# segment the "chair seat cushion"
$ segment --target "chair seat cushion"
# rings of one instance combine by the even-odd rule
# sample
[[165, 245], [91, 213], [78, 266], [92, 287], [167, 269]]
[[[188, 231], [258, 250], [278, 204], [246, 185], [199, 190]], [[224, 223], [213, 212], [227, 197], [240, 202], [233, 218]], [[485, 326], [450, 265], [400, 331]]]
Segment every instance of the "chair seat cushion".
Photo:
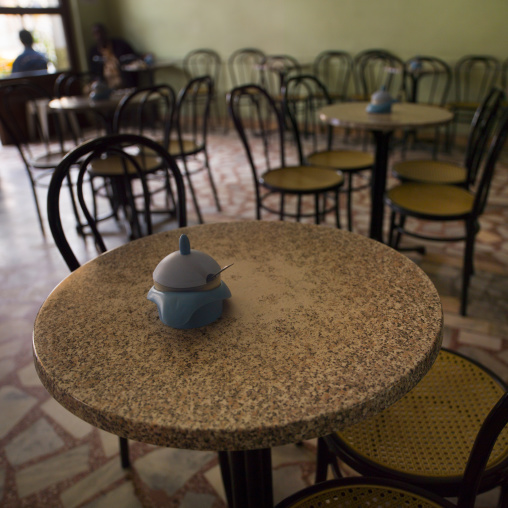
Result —
[[436, 219], [442, 218], [451, 220], [457, 218], [462, 218], [472, 212], [474, 196], [471, 192], [459, 187], [448, 185], [416, 183], [404, 183], [393, 188], [388, 191], [386, 197], [389, 204], [411, 215], [433, 218]]
[[60, 163], [63, 158], [67, 153], [66, 151], [59, 151], [47, 153], [43, 155], [37, 156], [30, 160], [30, 165], [37, 169], [53, 169]]
[[[93, 160], [91, 163], [91, 168], [93, 175], [97, 176], [110, 177], [125, 175], [124, 163], [124, 159], [118, 156], [111, 155], [104, 158]], [[143, 155], [133, 155], [133, 160], [138, 164], [142, 171], [147, 173], [155, 171], [160, 167], [161, 159], [154, 154], [156, 153], [146, 153]], [[132, 175], [137, 175], [137, 168], [132, 164], [128, 162], [127, 167], [127, 174]]]
[[172, 139], [169, 144], [169, 153], [174, 156], [178, 156], [182, 153], [187, 154], [192, 154], [200, 151], [203, 147], [198, 145], [193, 141], [188, 139], [184, 139], [182, 143], [183, 147], [183, 153], [181, 150], [178, 140]]
[[[397, 402], [377, 415], [338, 432], [336, 436], [346, 448], [346, 453], [353, 453], [395, 471], [420, 477], [439, 477], [454, 481], [462, 477], [474, 441], [483, 421], [505, 391], [503, 386], [486, 371], [466, 358], [442, 349], [431, 369], [416, 387]], [[508, 459], [508, 426], [501, 434], [488, 461], [487, 470]]]
[[271, 170], [263, 174], [260, 179], [262, 184], [273, 190], [285, 192], [302, 193], [312, 193], [330, 190], [340, 187], [343, 183], [344, 179], [341, 173], [330, 169], [311, 166], [295, 166], [293, 167], [285, 167]]
[[350, 150], [333, 150], [331, 151], [327, 151], [317, 152], [308, 156], [307, 160], [312, 165], [338, 169], [342, 171], [357, 171], [372, 168], [374, 164], [374, 157], [372, 154], [365, 152]]
[[467, 176], [466, 169], [456, 164], [433, 160], [413, 160], [409, 161], [403, 161], [395, 164], [393, 168], [393, 175], [404, 181], [409, 181], [427, 183], [450, 184], [462, 184], [466, 182]]

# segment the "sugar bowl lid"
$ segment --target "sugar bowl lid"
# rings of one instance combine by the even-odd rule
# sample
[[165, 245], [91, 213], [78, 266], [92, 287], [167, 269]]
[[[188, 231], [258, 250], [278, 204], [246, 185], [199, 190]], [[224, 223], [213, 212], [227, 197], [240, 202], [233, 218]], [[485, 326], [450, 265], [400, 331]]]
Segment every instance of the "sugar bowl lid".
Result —
[[371, 97], [371, 103], [376, 104], [383, 104], [390, 103], [394, 101], [393, 97], [390, 94], [385, 88], [386, 87], [382, 86], [381, 89], [373, 93]]
[[212, 289], [220, 285], [220, 276], [214, 276], [220, 272], [220, 265], [209, 255], [201, 251], [190, 248], [190, 242], [186, 234], [181, 234], [179, 241], [179, 250], [170, 254], [160, 261], [153, 273], [153, 278], [156, 289], [166, 292], [169, 291], [198, 291]]

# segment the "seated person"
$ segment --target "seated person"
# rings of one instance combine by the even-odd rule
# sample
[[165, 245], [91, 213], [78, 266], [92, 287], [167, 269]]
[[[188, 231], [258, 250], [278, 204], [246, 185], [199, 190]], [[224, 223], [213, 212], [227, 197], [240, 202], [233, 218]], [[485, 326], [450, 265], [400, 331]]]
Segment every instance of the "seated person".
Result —
[[135, 73], [123, 72], [121, 68], [123, 65], [137, 59], [138, 56], [130, 45], [126, 41], [116, 38], [109, 38], [106, 27], [99, 23], [95, 23], [92, 28], [93, 34], [97, 44], [91, 48], [89, 58], [90, 72], [99, 79], [103, 79], [107, 83], [109, 87], [114, 89], [126, 87], [133, 87], [137, 85], [137, 77]]
[[43, 55], [32, 48], [33, 42], [32, 34], [26, 30], [21, 30], [19, 33], [19, 38], [25, 48], [24, 50], [15, 60], [12, 67], [12, 73], [25, 72], [41, 70], [47, 70], [47, 58]]

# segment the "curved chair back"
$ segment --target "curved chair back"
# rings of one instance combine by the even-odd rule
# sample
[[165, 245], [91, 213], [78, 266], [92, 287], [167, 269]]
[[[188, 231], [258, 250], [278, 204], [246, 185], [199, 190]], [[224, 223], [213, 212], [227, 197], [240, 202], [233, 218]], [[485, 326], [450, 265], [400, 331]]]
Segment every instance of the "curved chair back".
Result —
[[353, 68], [353, 60], [350, 54], [344, 51], [327, 50], [320, 53], [315, 59], [313, 63], [313, 71], [315, 75], [327, 89], [333, 100], [338, 101], [344, 101], [348, 97]]
[[447, 101], [452, 81], [452, 69], [446, 62], [436, 57], [428, 56], [416, 56], [405, 61], [405, 86], [408, 96], [408, 101], [412, 102], [443, 106]]
[[97, 76], [89, 72], [64, 72], [58, 76], [54, 83], [53, 94], [56, 98], [67, 96], [84, 95], [88, 94], [90, 91], [90, 87], [92, 82], [97, 79]]
[[479, 166], [483, 158], [487, 144], [498, 117], [499, 111], [505, 96], [504, 92], [498, 88], [494, 87], [487, 93], [479, 107], [477, 108], [472, 121], [467, 141], [464, 164], [467, 169], [467, 187], [473, 185], [476, 179]]
[[261, 170], [286, 166], [286, 159], [284, 139], [284, 115], [271, 96], [262, 86], [251, 84], [234, 88], [227, 96], [229, 112], [246, 152], [253, 176], [257, 195], [259, 183], [258, 178]]
[[265, 53], [259, 49], [255, 48], [241, 48], [232, 53], [228, 60], [228, 66], [231, 83], [231, 88], [234, 88], [244, 84], [252, 83], [261, 84], [261, 63], [265, 57]]
[[481, 168], [478, 172], [477, 179], [478, 182], [475, 191], [475, 200], [473, 210], [473, 217], [477, 218], [484, 212], [496, 164], [502, 150], [505, 145], [508, 134], [508, 109], [506, 109], [498, 123], [494, 137], [491, 142], [484, 162]]
[[222, 61], [221, 57], [215, 50], [206, 48], [201, 48], [192, 51], [185, 55], [183, 62], [183, 68], [189, 80], [200, 76], [209, 75], [217, 86], [219, 82]]
[[171, 86], [164, 84], [139, 88], [122, 98], [116, 109], [113, 124], [113, 132], [118, 133], [132, 133], [148, 137], [155, 140], [168, 149], [171, 125], [176, 104], [176, 94]]
[[454, 68], [455, 102], [464, 104], [471, 103], [480, 103], [492, 87], [496, 85], [501, 68], [499, 60], [493, 56], [485, 55], [467, 55], [458, 60]]
[[396, 98], [404, 88], [404, 62], [398, 57], [389, 51], [378, 49], [370, 49], [362, 52], [355, 56], [354, 61], [354, 73], [356, 93], [362, 100], [370, 100], [370, 96], [383, 86]]
[[[85, 225], [90, 229], [97, 249], [101, 253], [107, 250], [102, 236], [97, 226], [97, 217], [94, 191], [85, 188], [91, 166], [94, 160], [104, 158], [105, 154], [121, 159], [124, 173], [117, 176], [126, 183], [125, 190], [132, 214], [136, 213], [136, 202], [141, 200], [143, 204], [143, 214], [147, 227], [147, 232], [151, 234], [151, 219], [150, 214], [151, 198], [141, 157], [136, 154], [149, 153], [158, 159], [159, 171], [164, 171], [176, 187], [173, 191], [175, 217], [179, 227], [186, 227], [186, 212], [184, 183], [178, 167], [173, 159], [164, 148], [154, 141], [145, 137], [133, 134], [114, 134], [86, 142], [77, 147], [64, 157], [53, 173], [48, 192], [47, 203], [48, 219], [53, 237], [58, 248], [70, 270], [75, 270], [80, 264], [67, 238], [64, 226], [64, 217], [61, 208], [61, 189], [64, 184], [75, 190], [76, 201], [85, 220]], [[137, 196], [130, 185], [135, 178], [141, 183], [141, 197]]]
[[262, 74], [261, 85], [271, 96], [277, 100], [281, 99], [281, 90], [286, 80], [290, 74], [301, 74], [301, 66], [297, 59], [290, 55], [267, 55], [261, 63]]
[[[302, 141], [303, 136], [311, 145], [311, 149], [314, 153], [320, 149], [318, 145], [324, 131], [325, 134], [326, 149], [330, 150], [332, 145], [333, 127], [329, 125], [323, 127], [323, 123], [319, 120], [318, 113], [319, 108], [332, 103], [332, 99], [325, 85], [316, 77], [312, 75], [297, 75], [289, 78], [282, 90], [283, 96], [283, 111], [289, 116], [295, 137], [295, 141], [298, 149], [300, 160], [304, 160]], [[295, 101], [291, 98], [297, 98]]]

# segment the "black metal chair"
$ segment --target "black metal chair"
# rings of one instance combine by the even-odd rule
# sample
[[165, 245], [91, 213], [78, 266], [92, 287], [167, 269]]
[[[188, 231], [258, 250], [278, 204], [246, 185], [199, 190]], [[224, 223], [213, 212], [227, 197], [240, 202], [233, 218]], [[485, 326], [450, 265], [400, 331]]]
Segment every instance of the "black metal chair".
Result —
[[[347, 194], [348, 229], [352, 232], [352, 192], [368, 188], [370, 184], [370, 176], [364, 173], [372, 170], [374, 165], [374, 155], [366, 151], [339, 149], [334, 146], [334, 128], [330, 125], [324, 126], [319, 119], [318, 112], [319, 108], [332, 103], [333, 101], [323, 83], [313, 75], [300, 75], [288, 79], [284, 88], [284, 109], [292, 118], [292, 124], [295, 128], [295, 136], [300, 158], [310, 165], [322, 167], [339, 171], [346, 177], [347, 185], [340, 190]], [[358, 177], [364, 178], [363, 182], [355, 186], [354, 180]], [[297, 102], [291, 99], [298, 96]], [[304, 150], [305, 145], [308, 149]]]
[[[445, 185], [433, 183], [425, 183], [411, 182], [398, 185], [388, 191], [385, 198], [385, 202], [391, 209], [391, 216], [389, 244], [398, 249], [402, 234], [425, 240], [447, 241], [451, 242], [465, 241], [464, 258], [462, 270], [462, 285], [460, 311], [462, 315], [466, 316], [468, 289], [470, 278], [473, 273], [473, 262], [475, 238], [480, 229], [479, 219], [485, 208], [492, 179], [497, 160], [508, 134], [508, 111], [505, 111], [500, 121], [486, 157], [478, 172], [474, 185], [469, 189], [455, 185]], [[459, 221], [464, 224], [464, 235], [432, 236], [417, 232], [415, 226], [419, 221], [411, 221], [413, 226], [406, 227], [406, 220], [409, 217], [426, 221], [451, 222]]]
[[[497, 398], [495, 403], [488, 406], [487, 413], [475, 425], [477, 432], [472, 435], [466, 454], [460, 480], [457, 486], [457, 501], [456, 505], [431, 491], [423, 489], [409, 481], [405, 482], [372, 476], [348, 478], [324, 481], [296, 493], [279, 503], [275, 508], [311, 508], [325, 506], [332, 508], [345, 506], [364, 507], [370, 506], [392, 508], [399, 508], [403, 506], [425, 508], [474, 508], [477, 494], [482, 491], [482, 486], [489, 475], [489, 467], [499, 456], [499, 449], [507, 450], [508, 394], [504, 393]], [[450, 442], [444, 442], [443, 447], [443, 467], [454, 461], [456, 452]], [[497, 481], [506, 482], [506, 455], [496, 467], [498, 471]], [[505, 490], [498, 504], [499, 508], [506, 507], [508, 502]], [[411, 410], [421, 414], [417, 403]], [[461, 431], [456, 422], [450, 422], [451, 426], [456, 425], [458, 435]], [[416, 433], [425, 433], [425, 428], [414, 429]], [[458, 401], [456, 410], [460, 411], [462, 401]], [[446, 434], [448, 429], [443, 427], [438, 430]], [[438, 399], [440, 394], [436, 392], [433, 396]]]
[[354, 57], [353, 66], [355, 89], [355, 94], [350, 98], [354, 100], [369, 101], [373, 93], [383, 87], [396, 99], [404, 90], [404, 63], [399, 57], [388, 51], [380, 49], [370, 49], [361, 52]]
[[500, 109], [505, 95], [499, 88], [493, 88], [486, 96], [476, 111], [472, 120], [465, 152], [465, 157], [463, 165], [451, 162], [433, 159], [427, 159], [407, 160], [396, 163], [392, 169], [392, 174], [404, 182], [412, 182], [461, 185], [467, 188], [474, 184], [479, 167], [493, 129], [498, 118]]
[[[145, 219], [147, 235], [152, 233], [150, 213], [151, 199], [144, 176], [143, 168], [132, 154], [132, 147], [136, 151], [151, 150], [160, 160], [160, 164], [169, 175], [174, 186], [174, 212], [173, 216], [178, 227], [187, 226], [184, 182], [178, 167], [173, 159], [162, 146], [147, 138], [130, 134], [114, 134], [86, 142], [72, 150], [57, 166], [53, 174], [48, 191], [47, 206], [49, 224], [55, 243], [71, 272], [81, 265], [76, 254], [70, 245], [65, 225], [66, 217], [62, 214], [61, 203], [61, 187], [75, 177], [76, 200], [93, 237], [94, 244], [100, 254], [107, 250], [105, 242], [98, 228], [92, 209], [94, 205], [89, 202], [94, 199], [87, 194], [86, 178], [93, 162], [105, 155], [111, 156], [112, 152], [123, 161], [123, 173], [117, 177], [116, 188], [124, 196], [133, 216], [138, 214], [134, 190], [130, 186], [134, 174], [141, 183], [142, 195], [141, 199], [144, 209], [142, 213]], [[120, 448], [122, 467], [126, 468], [130, 465], [127, 439], [120, 436]]]
[[298, 60], [294, 56], [282, 54], [284, 55], [267, 55], [260, 64], [262, 72], [260, 85], [265, 89], [276, 102], [282, 103], [283, 98], [281, 91], [287, 79], [292, 75], [297, 75], [302, 73], [302, 69]]
[[16, 147], [20, 155], [28, 175], [42, 234], [46, 235], [39, 204], [37, 192], [37, 187], [47, 187], [51, 175], [54, 169], [70, 149], [75, 146], [74, 139], [65, 139], [63, 133], [59, 115], [53, 113], [48, 109], [48, 104], [52, 97], [46, 90], [29, 81], [24, 81], [16, 83], [0, 85], [0, 121], [7, 136]]
[[261, 84], [261, 64], [266, 55], [262, 50], [255, 48], [241, 48], [232, 53], [228, 59], [228, 67], [231, 84], [231, 89], [242, 85], [253, 83], [256, 84]]
[[321, 82], [325, 86], [332, 101], [343, 101], [348, 100], [353, 70], [353, 60], [350, 54], [344, 51], [328, 50], [318, 54], [313, 63], [313, 73]]
[[[188, 81], [201, 76], [209, 76], [213, 79], [214, 87], [212, 97], [212, 101], [210, 107], [213, 112], [217, 126], [220, 126], [221, 120], [220, 107], [218, 101], [218, 92], [221, 74], [222, 64], [222, 58], [215, 50], [206, 48], [201, 48], [192, 51], [186, 54], [183, 61], [183, 68]], [[203, 99], [206, 103], [208, 99], [206, 90], [203, 90]]]
[[[448, 99], [450, 89], [452, 81], [452, 69], [446, 62], [439, 58], [431, 56], [415, 56], [406, 61], [404, 70], [405, 80], [404, 84], [408, 102], [432, 105], [443, 107]], [[405, 155], [409, 137], [413, 138], [413, 144], [419, 146], [422, 139], [422, 133], [414, 131], [406, 131], [404, 136], [403, 155]], [[433, 155], [435, 158], [439, 147], [440, 135], [440, 128], [433, 129], [431, 138], [433, 150]]]
[[196, 173], [206, 170], [212, 190], [215, 203], [219, 212], [221, 208], [216, 187], [209, 162], [207, 140], [208, 142], [208, 127], [210, 107], [214, 94], [214, 80], [209, 76], [200, 76], [189, 81], [187, 85], [179, 92], [177, 99], [168, 149], [171, 155], [182, 162], [183, 173], [187, 181], [199, 222], [203, 224], [203, 218], [191, 178]]
[[454, 146], [455, 141], [459, 124], [469, 124], [476, 110], [493, 86], [497, 85], [498, 80], [501, 69], [501, 62], [495, 57], [487, 55], [467, 55], [458, 60], [455, 65], [453, 71], [454, 87], [454, 98], [448, 103], [448, 107], [454, 112], [454, 120], [451, 126], [451, 132], [448, 136], [448, 142], [449, 148]]
[[[247, 85], [233, 89], [228, 95], [228, 104], [231, 117], [245, 149], [253, 177], [256, 200], [256, 218], [261, 220], [261, 209], [279, 216], [280, 221], [287, 217], [292, 217], [299, 221], [302, 217], [314, 217], [315, 222], [319, 224], [330, 211], [334, 213], [337, 227], [340, 227], [339, 206], [339, 190], [343, 183], [343, 177], [341, 173], [332, 169], [306, 165], [296, 153], [294, 162], [290, 163], [285, 140], [286, 125], [284, 112], [265, 89], [257, 85]], [[314, 207], [312, 211], [302, 211], [302, 198], [307, 195], [314, 197]], [[287, 210], [285, 204], [285, 196], [292, 196], [296, 200], [294, 212]], [[332, 204], [327, 203], [327, 197], [332, 195]], [[253, 106], [249, 108], [244, 107], [247, 102]]]

